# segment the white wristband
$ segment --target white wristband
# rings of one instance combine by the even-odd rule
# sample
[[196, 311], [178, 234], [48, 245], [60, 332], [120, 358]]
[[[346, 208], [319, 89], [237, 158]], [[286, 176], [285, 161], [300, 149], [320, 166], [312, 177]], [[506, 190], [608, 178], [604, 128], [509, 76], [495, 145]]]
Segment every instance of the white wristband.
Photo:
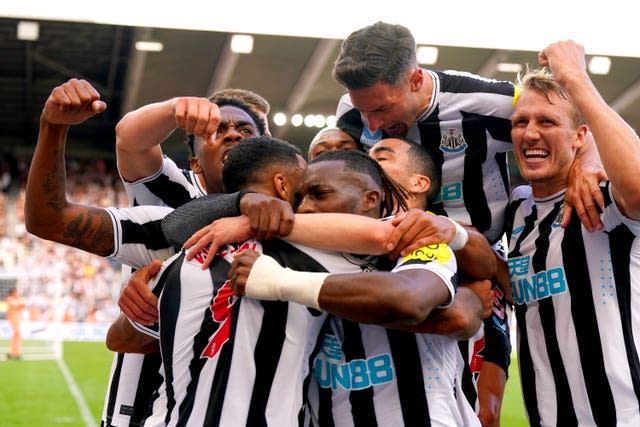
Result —
[[264, 300], [279, 300], [296, 302], [313, 308], [320, 309], [318, 300], [321, 287], [329, 273], [313, 272], [301, 272], [282, 267], [272, 258], [266, 255], [260, 255], [253, 265], [245, 286], [245, 295], [252, 298]]
[[455, 234], [451, 241], [448, 244], [451, 249], [455, 251], [462, 249], [468, 241], [469, 237], [467, 230], [456, 221], [448, 217], [442, 216], [451, 222], [455, 226], [456, 230]]

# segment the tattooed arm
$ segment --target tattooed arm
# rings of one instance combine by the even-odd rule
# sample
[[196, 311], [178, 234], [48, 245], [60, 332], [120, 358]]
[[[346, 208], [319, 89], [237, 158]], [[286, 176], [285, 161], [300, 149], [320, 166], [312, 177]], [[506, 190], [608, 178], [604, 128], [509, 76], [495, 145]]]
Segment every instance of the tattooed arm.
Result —
[[36, 147], [30, 168], [26, 189], [25, 218], [27, 230], [34, 235], [103, 256], [111, 254], [114, 249], [114, 234], [112, 222], [109, 214], [105, 209], [72, 203], [66, 198], [65, 145], [69, 126], [80, 123], [106, 109], [106, 104], [100, 100], [98, 92], [87, 82], [83, 80], [72, 79], [66, 83], [53, 89], [46, 102], [40, 120], [40, 130]]

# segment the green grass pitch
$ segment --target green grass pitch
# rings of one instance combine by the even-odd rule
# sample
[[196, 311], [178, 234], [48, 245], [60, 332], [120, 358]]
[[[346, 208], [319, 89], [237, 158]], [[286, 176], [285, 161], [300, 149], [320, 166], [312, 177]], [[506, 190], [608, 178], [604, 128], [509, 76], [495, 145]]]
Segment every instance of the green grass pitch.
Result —
[[[0, 425], [4, 427], [31, 427], [35, 426], [50, 427], [82, 427], [86, 426], [79, 409], [56, 361], [0, 361]], [[64, 342], [64, 360], [95, 421], [95, 426], [99, 424], [112, 357], [112, 353], [100, 342]], [[501, 423], [503, 427], [523, 427], [527, 425], [522, 402], [515, 358], [513, 358], [510, 376], [505, 393]]]

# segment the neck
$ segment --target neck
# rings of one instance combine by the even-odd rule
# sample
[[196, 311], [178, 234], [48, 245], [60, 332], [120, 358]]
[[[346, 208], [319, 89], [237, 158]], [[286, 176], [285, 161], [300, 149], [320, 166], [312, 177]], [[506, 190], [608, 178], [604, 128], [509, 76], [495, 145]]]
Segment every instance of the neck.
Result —
[[422, 68], [423, 78], [423, 83], [420, 89], [421, 97], [422, 100], [420, 112], [418, 116], [419, 117], [429, 108], [431, 101], [434, 83], [431, 75], [426, 69]]
[[555, 181], [551, 181], [542, 183], [531, 183], [532, 193], [535, 198], [545, 198], [556, 194], [564, 189], [568, 187], [568, 181], [566, 177], [564, 179]]
[[424, 194], [419, 194], [417, 195], [413, 193], [411, 193], [409, 197], [408, 197], [406, 201], [409, 209], [414, 209], [426, 210], [427, 208], [427, 204], [426, 195]]

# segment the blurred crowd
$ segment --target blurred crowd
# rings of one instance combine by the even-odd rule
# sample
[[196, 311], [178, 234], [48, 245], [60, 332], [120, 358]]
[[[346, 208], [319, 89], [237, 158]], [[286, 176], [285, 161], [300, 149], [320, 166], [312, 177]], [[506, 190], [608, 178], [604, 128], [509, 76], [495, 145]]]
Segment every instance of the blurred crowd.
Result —
[[[12, 287], [15, 280], [19, 293], [25, 302], [24, 320], [45, 321], [54, 320], [58, 315], [65, 322], [111, 322], [118, 314], [117, 299], [121, 287], [120, 265], [103, 258], [59, 244], [43, 240], [26, 232], [24, 221], [24, 201], [28, 162], [16, 162], [17, 170], [9, 173], [10, 167], [5, 160], [1, 170], [9, 172], [0, 181], [4, 184], [0, 193], [0, 276], [6, 287]], [[114, 165], [102, 160], [74, 160], [67, 163], [67, 186], [69, 199], [76, 202], [100, 206], [127, 206], [127, 198]], [[9, 291], [0, 289], [0, 297]]]

